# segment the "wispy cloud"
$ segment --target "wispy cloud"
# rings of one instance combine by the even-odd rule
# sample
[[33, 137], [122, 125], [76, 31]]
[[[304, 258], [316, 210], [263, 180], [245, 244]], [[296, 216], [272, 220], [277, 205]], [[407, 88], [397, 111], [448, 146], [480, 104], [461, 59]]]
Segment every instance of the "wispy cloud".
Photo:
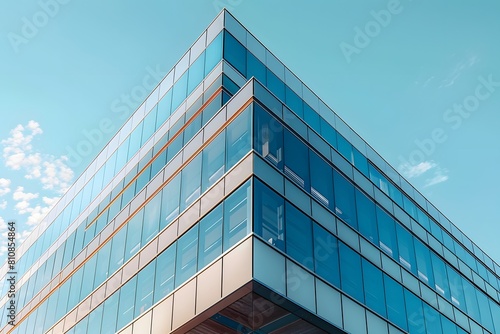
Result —
[[425, 188], [436, 185], [443, 182], [447, 181], [449, 179], [448, 172], [447, 170], [440, 168], [439, 168], [434, 171], [434, 175], [431, 177], [425, 180], [424, 188], [425, 186]]
[[459, 61], [447, 76], [441, 83], [439, 87], [440, 88], [444, 88], [452, 86], [458, 79], [463, 73], [464, 71], [465, 70], [471, 67], [479, 61], [479, 57], [474, 55]]
[[404, 163], [400, 165], [398, 169], [403, 175], [409, 179], [414, 179], [418, 178], [422, 176], [427, 176], [424, 181], [424, 187], [429, 187], [446, 181], [449, 179], [448, 174], [448, 170], [439, 166], [436, 162], [432, 161], [425, 161], [416, 165], [412, 165], [408, 163]]
[[10, 187], [9, 189], [11, 182], [11, 180], [3, 178], [0, 178], [0, 197], [5, 195], [11, 191]]

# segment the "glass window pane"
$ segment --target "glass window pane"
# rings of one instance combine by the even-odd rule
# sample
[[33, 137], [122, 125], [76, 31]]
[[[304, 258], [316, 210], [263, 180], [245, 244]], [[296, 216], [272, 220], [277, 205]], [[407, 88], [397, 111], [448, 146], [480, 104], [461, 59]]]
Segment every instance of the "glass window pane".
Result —
[[200, 228], [199, 255], [198, 264], [198, 270], [204, 267], [217, 257], [222, 254], [222, 228], [223, 216], [222, 204], [221, 203], [199, 222]]
[[375, 206], [374, 202], [369, 199], [366, 195], [356, 188], [355, 191], [356, 202], [357, 212], [357, 217], [359, 232], [374, 244], [378, 245], [378, 232], [377, 227]]
[[455, 324], [450, 320], [443, 315], [440, 315], [441, 319], [442, 329], [442, 333], [447, 334], [457, 334], [457, 328]]
[[464, 289], [462, 283], [462, 278], [458, 272], [457, 272], [448, 265], [446, 265], [447, 269], [447, 273], [449, 278], [451, 301], [453, 304], [464, 312], [467, 312], [465, 300]]
[[101, 304], [89, 314], [88, 319], [89, 317], [89, 321], [87, 331], [89, 333], [99, 333], [100, 331], [102, 321], [103, 311], [103, 304]]
[[82, 300], [90, 294], [90, 293], [93, 289], [93, 285], [95, 274], [95, 266], [97, 261], [97, 256], [93, 256], [84, 266], [81, 270], [83, 271], [83, 275], [82, 284], [80, 292], [80, 300]]
[[156, 126], [157, 130], [170, 116], [171, 112], [172, 88], [163, 96], [163, 98], [159, 101], [158, 105], [157, 118], [156, 122]]
[[255, 148], [259, 154], [282, 171], [283, 149], [283, 127], [281, 123], [273, 117], [259, 105], [255, 103], [254, 106], [255, 123], [254, 132], [255, 130], [254, 139], [254, 144]]
[[399, 258], [399, 262], [405, 267], [417, 276], [417, 267], [416, 262], [412, 235], [408, 232], [405, 228], [398, 224], [396, 224], [396, 231], [398, 244]]
[[431, 259], [433, 268], [434, 278], [435, 290], [441, 295], [445, 298], [449, 300], [450, 298], [450, 293], [449, 282], [444, 261], [438, 257], [435, 253], [431, 252]]
[[308, 192], [310, 187], [309, 180], [309, 150], [305, 144], [289, 131], [285, 129], [284, 142], [286, 147], [284, 153], [284, 161], [285, 165], [284, 170], [286, 175]]
[[285, 246], [284, 242], [285, 238], [284, 223], [283, 219], [284, 211], [284, 199], [259, 181], [255, 179], [254, 190], [255, 210], [254, 219], [255, 233], [263, 238], [272, 245], [285, 252]]
[[188, 89], [188, 94], [189, 94], [200, 84], [204, 77], [204, 69], [205, 57], [205, 53], [202, 53], [189, 68]]
[[247, 51], [247, 78], [251, 78], [252, 76], [254, 77], [264, 85], [266, 85], [266, 69], [264, 65], [251, 53]]
[[141, 141], [141, 145], [143, 145], [151, 136], [156, 130], [157, 107], [156, 105], [155, 106], [148, 114], [144, 119], [143, 122], [143, 132]]
[[322, 137], [333, 147], [337, 147], [337, 132], [327, 121], [322, 118], [320, 119], [321, 133]]
[[109, 275], [108, 269], [109, 267], [109, 263], [111, 251], [111, 242], [109, 242], [104, 245], [102, 249], [100, 249], [96, 256], [97, 256], [97, 260], [95, 276], [94, 283], [94, 288], [97, 288]]
[[196, 200], [200, 196], [201, 190], [201, 169], [202, 155], [198, 154], [188, 165], [183, 168], [181, 175], [182, 178], [181, 183], [181, 196], [180, 211], [184, 210], [187, 207]]
[[267, 74], [267, 88], [282, 101], [285, 101], [285, 86], [283, 82], [270, 70], [266, 68]]
[[342, 290], [359, 301], [363, 303], [364, 301], [364, 294], [362, 278], [361, 263], [361, 256], [343, 243], [339, 241], [341, 284]]
[[368, 162], [366, 157], [360, 152], [355, 148], [353, 146], [353, 152], [354, 164], [357, 169], [360, 170], [363, 175], [367, 176], [369, 175], [368, 168]]
[[407, 319], [405, 311], [405, 302], [403, 294], [403, 288], [401, 285], [385, 274], [384, 275], [385, 292], [387, 312], [388, 318], [402, 328], [406, 330], [407, 328]]
[[179, 214], [180, 202], [180, 187], [181, 175], [179, 174], [171, 180], [164, 188], [162, 192], [163, 193], [162, 198], [161, 216], [160, 229], [162, 229], [166, 226], [170, 224], [173, 220]]
[[206, 49], [205, 54], [206, 54], [205, 63], [205, 76], [219, 63], [222, 58], [222, 51], [223, 49], [222, 44], [223, 36], [222, 31], [211, 43]]
[[248, 107], [245, 111], [229, 124], [226, 130], [226, 136], [227, 144], [226, 142], [227, 160], [227, 169], [229, 169], [233, 166], [245, 155], [251, 150], [251, 107]]
[[119, 293], [115, 293], [109, 297], [104, 303], [103, 316], [103, 320], [100, 334], [114, 334], [116, 331], [116, 322], [118, 309]]
[[433, 308], [427, 304], [423, 303], [424, 314], [425, 322], [428, 334], [439, 334], [443, 333], [442, 330], [440, 318], [440, 314]]
[[132, 320], [134, 316], [134, 309], [136, 288], [137, 276], [135, 276], [125, 284], [119, 291], [120, 295], [119, 302], [119, 306], [117, 324], [117, 328], [120, 329]]
[[338, 242], [337, 238], [317, 224], [313, 222], [314, 244], [315, 272], [330, 283], [340, 288], [339, 256], [338, 251]]
[[286, 241], [286, 253], [303, 265], [312, 270], [314, 270], [313, 264], [312, 225], [311, 219], [301, 212], [288, 202], [286, 202], [285, 207], [286, 212], [285, 215]]
[[160, 219], [162, 198], [162, 192], [159, 192], [146, 205], [144, 209], [144, 215], [142, 233], [142, 245], [144, 245], [152, 239], [158, 232]]
[[335, 204], [335, 213], [347, 223], [351, 226], [357, 229], [356, 210], [355, 206], [354, 191], [354, 186], [345, 178], [338, 172], [334, 169], [334, 182]]
[[379, 244], [381, 249], [390, 256], [396, 260], [399, 260], [397, 249], [397, 242], [396, 237], [395, 222], [393, 218], [382, 209], [378, 205], [376, 208], [377, 215], [377, 219], [379, 230]]
[[476, 294], [477, 296], [481, 319], [480, 320], [482, 325], [492, 332], [494, 332], [493, 322], [491, 314], [490, 307], [488, 300], [488, 297], [482, 292], [478, 290], [477, 289]]
[[377, 268], [365, 259], [362, 259], [362, 265], [364, 281], [365, 304], [379, 314], [385, 317], [386, 315], [383, 276], [383, 275], [381, 270]]
[[224, 174], [225, 170], [225, 137], [223, 132], [216, 137], [202, 152], [202, 191], [204, 191], [216, 182]]
[[408, 328], [410, 333], [425, 333], [425, 327], [424, 314], [423, 309], [422, 300], [416, 296], [412, 293], [405, 289], [404, 292], [406, 309], [406, 313], [408, 321]]
[[249, 223], [251, 206], [249, 202], [251, 198], [251, 192], [250, 181], [248, 181], [224, 200], [224, 223], [223, 240], [224, 252], [250, 233], [250, 221]]
[[177, 252], [176, 269], [175, 286], [177, 287], [186, 281], [192, 276], [196, 273], [197, 265], [198, 241], [198, 231], [199, 225], [195, 225], [178, 240], [177, 244], [178, 250]]
[[244, 76], [246, 76], [246, 55], [247, 53], [245, 47], [240, 43], [229, 33], [225, 30], [224, 41], [224, 59], [226, 60]]
[[127, 224], [127, 235], [125, 253], [125, 262], [138, 252], [141, 246], [141, 237], [143, 220], [143, 216], [144, 210], [142, 209], [135, 215], [132, 218]]
[[176, 259], [176, 242], [170, 246], [157, 257], [156, 262], [156, 273], [154, 295], [154, 301], [155, 303], [170, 293], [174, 288], [175, 261]]
[[320, 128], [320, 117], [318, 113], [306, 103], [304, 103], [304, 121], [314, 130], [319, 133], [320, 133], [321, 129]]
[[137, 276], [137, 285], [139, 288], [137, 289], [135, 305], [135, 313], [134, 317], [137, 317], [151, 307], [153, 303], [153, 299], [155, 272], [155, 261], [151, 261], [146, 267], [141, 270]]
[[124, 227], [114, 236], [111, 242], [112, 243], [110, 256], [109, 263], [109, 275], [113, 274], [124, 262], [125, 243], [126, 237], [126, 232], [128, 228]]
[[432, 269], [429, 249], [417, 239], [414, 239], [415, 252], [418, 272], [418, 275], [421, 279], [432, 287], [434, 286]]
[[388, 181], [387, 180], [375, 167], [370, 164], [369, 165], [369, 177], [372, 182], [381, 190], [386, 194], [389, 195], [388, 185]]
[[333, 177], [333, 168], [315, 153], [310, 151], [309, 157], [310, 157], [311, 185], [311, 194], [321, 203], [330, 209], [334, 210]]
[[352, 162], [354, 161], [353, 156], [353, 151], [352, 146], [343, 136], [338, 133], [337, 134], [337, 145], [339, 153], [341, 153], [347, 161]]
[[173, 86], [172, 101], [172, 112], [173, 112], [178, 108], [182, 101], [186, 98], [187, 94], [187, 93], [188, 71], [186, 71]]
[[286, 105], [301, 118], [305, 117], [304, 116], [303, 106], [303, 102], [301, 98], [291, 89], [287, 86], [285, 86]]

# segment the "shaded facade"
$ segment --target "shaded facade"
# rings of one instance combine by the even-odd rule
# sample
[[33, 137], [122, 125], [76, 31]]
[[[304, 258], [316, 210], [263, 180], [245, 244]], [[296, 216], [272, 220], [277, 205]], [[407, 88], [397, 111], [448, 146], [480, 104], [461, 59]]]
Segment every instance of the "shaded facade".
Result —
[[[2, 333], [416, 333], [500, 333], [500, 268], [404, 179], [229, 13], [224, 10], [171, 70], [19, 249], [16, 327], [7, 324], [7, 287], [5, 283], [0, 301]], [[7, 269], [5, 264], [0, 271], [4, 282]]]

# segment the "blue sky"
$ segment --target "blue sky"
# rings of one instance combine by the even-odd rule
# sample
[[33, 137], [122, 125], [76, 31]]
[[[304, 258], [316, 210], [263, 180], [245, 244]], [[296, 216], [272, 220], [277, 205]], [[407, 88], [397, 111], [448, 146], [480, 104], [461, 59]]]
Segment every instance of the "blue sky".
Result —
[[[499, 229], [500, 177], [497, 172], [500, 161], [500, 45], [497, 40], [500, 33], [500, 2], [492, 0], [464, 1], [392, 0], [360, 1], [338, 0], [295, 1], [289, 0], [220, 0], [150, 1], [140, 2], [81, 0], [28, 0], [0, 3], [0, 147], [0, 234], [6, 231], [5, 222], [16, 219], [21, 241], [92, 160], [141, 101], [142, 95], [160, 80], [213, 19], [224, 5], [389, 162], [496, 261], [500, 263], [500, 250], [497, 239]], [[0, 257], [4, 256], [5, 243], [0, 241]]]

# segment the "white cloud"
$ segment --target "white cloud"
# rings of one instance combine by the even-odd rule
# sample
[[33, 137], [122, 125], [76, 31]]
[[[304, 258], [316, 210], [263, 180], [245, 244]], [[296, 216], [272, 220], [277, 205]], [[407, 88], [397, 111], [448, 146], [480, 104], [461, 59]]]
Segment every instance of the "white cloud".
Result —
[[26, 125], [18, 125], [10, 131], [10, 137], [1, 141], [3, 148], [3, 157], [5, 160], [5, 166], [13, 170], [23, 170], [25, 174], [24, 177], [30, 180], [39, 180], [43, 187], [43, 189], [55, 191], [60, 194], [64, 193], [69, 187], [73, 178], [74, 174], [73, 170], [66, 165], [67, 157], [63, 156], [58, 157], [48, 154], [44, 154], [34, 149], [33, 144], [34, 137], [43, 133], [38, 123], [32, 120]]
[[439, 87], [440, 88], [448, 87], [453, 85], [458, 79], [462, 74], [464, 70], [471, 67], [479, 61], [479, 60], [478, 56], [471, 56], [469, 57], [464, 59], [458, 62], [453, 69], [448, 75], [448, 77], [444, 79]]
[[19, 186], [13, 194], [13, 196], [12, 196], [15, 201], [29, 201], [33, 199], [38, 198], [38, 194], [31, 193], [27, 192], [24, 192], [24, 187], [20, 186]]
[[3, 217], [0, 216], [0, 234], [2, 239], [0, 242], [0, 257], [2, 257], [6, 254], [7, 250], [7, 224], [3, 218]]
[[2, 200], [0, 203], [0, 209], [5, 210], [7, 206], [7, 202], [6, 200]]
[[426, 179], [424, 187], [428, 187], [447, 181], [449, 178], [448, 174], [447, 176], [448, 171], [444, 169], [439, 168], [434, 172], [434, 176], [430, 178]]
[[11, 190], [9, 187], [11, 183], [11, 180], [3, 178], [0, 178], [0, 196], [3, 196], [10, 192]]
[[416, 165], [412, 165], [408, 163], [404, 163], [399, 166], [399, 169], [402, 174], [409, 179], [419, 177], [419, 176], [436, 167], [437, 165], [435, 162], [431, 161], [425, 161]]

